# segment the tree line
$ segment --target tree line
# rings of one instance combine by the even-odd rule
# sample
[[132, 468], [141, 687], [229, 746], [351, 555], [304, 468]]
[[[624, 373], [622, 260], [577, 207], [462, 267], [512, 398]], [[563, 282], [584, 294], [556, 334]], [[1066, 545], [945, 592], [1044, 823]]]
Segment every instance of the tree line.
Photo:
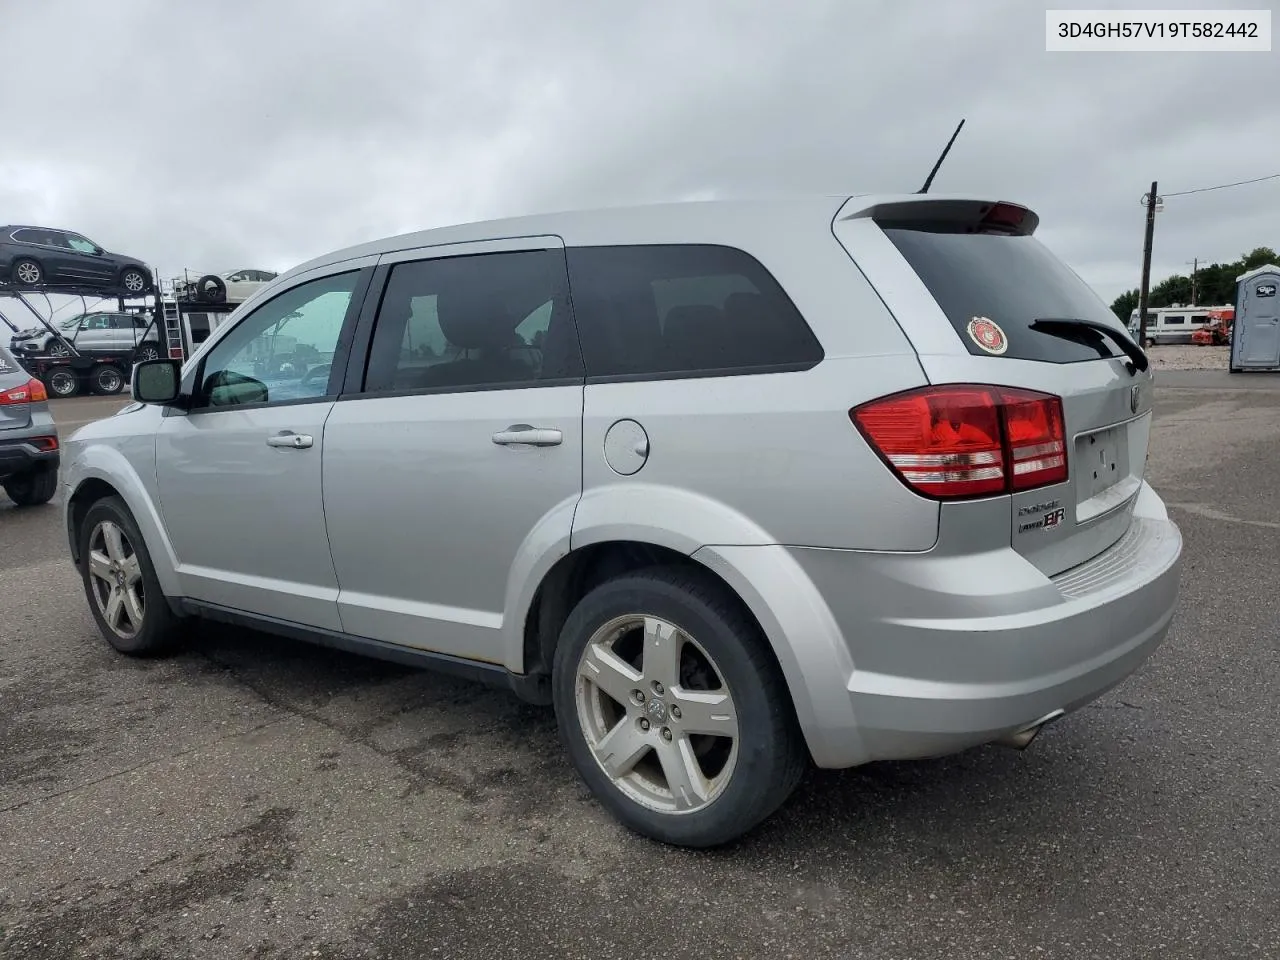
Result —
[[[1266, 264], [1280, 264], [1280, 259], [1273, 248], [1259, 246], [1233, 263], [1216, 263], [1201, 267], [1196, 271], [1194, 281], [1194, 300], [1197, 305], [1207, 306], [1235, 304], [1236, 279], [1239, 275]], [[1191, 275], [1175, 274], [1152, 287], [1149, 293], [1149, 308], [1167, 307], [1176, 304], [1192, 304], [1193, 282]], [[1119, 295], [1110, 307], [1117, 317], [1127, 324], [1130, 317], [1139, 304], [1140, 290], [1134, 289]]]

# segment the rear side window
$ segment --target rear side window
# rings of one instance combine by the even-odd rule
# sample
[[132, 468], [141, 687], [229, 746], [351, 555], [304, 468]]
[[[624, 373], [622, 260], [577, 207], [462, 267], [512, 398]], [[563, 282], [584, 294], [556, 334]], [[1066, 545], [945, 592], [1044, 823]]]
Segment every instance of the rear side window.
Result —
[[569, 305], [567, 277], [562, 253], [558, 249], [487, 254], [406, 262], [392, 268], [377, 316], [365, 385], [366, 392], [430, 390], [448, 392], [500, 387], [549, 385], [571, 379], [581, 382], [582, 362]]
[[588, 377], [623, 379], [663, 376], [693, 376], [807, 369], [823, 359], [822, 348], [793, 303], [760, 262], [738, 249], [715, 245], [644, 245], [570, 248], [567, 253], [574, 308]]
[[1106, 336], [1084, 329], [1050, 333], [1031, 328], [1036, 319], [1078, 319], [1105, 323], [1125, 335], [1113, 312], [1081, 279], [1033, 236], [963, 232], [941, 228], [883, 226], [883, 230], [929, 290], [972, 355], [989, 356], [968, 334], [969, 321], [982, 316], [1000, 325], [1008, 342], [1005, 357], [1042, 362], [1069, 363], [1123, 355]]
[[18, 366], [16, 362], [8, 352], [4, 346], [0, 345], [0, 373], [11, 373], [16, 371]]

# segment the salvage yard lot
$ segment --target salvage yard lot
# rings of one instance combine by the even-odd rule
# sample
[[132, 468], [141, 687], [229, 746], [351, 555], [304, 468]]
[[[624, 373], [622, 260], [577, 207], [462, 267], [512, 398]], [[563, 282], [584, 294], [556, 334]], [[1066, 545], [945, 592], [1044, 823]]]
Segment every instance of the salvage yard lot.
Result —
[[[986, 747], [954, 758], [810, 774], [790, 804], [744, 841], [726, 850], [697, 854], [662, 848], [627, 834], [589, 798], [562, 755], [551, 714], [485, 688], [222, 626], [194, 629], [185, 653], [144, 663], [115, 656], [97, 635], [67, 553], [56, 506], [18, 511], [0, 496], [0, 957], [23, 958], [661, 957], [1080, 958], [1280, 956], [1280, 625], [1280, 378], [1160, 370], [1149, 473], [1187, 540], [1182, 599], [1171, 638], [1135, 676], [1098, 702], [1048, 729], [1026, 753]], [[64, 431], [120, 406], [120, 399], [56, 401]]]

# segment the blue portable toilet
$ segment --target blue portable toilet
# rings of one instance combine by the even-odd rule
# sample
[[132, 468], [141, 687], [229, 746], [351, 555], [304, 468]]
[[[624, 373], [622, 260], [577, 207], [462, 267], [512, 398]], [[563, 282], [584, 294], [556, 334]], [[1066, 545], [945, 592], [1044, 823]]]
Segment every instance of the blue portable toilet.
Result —
[[1236, 305], [1232, 332], [1229, 371], [1234, 374], [1243, 371], [1280, 371], [1280, 295], [1276, 294], [1280, 286], [1280, 265], [1267, 264], [1237, 277]]

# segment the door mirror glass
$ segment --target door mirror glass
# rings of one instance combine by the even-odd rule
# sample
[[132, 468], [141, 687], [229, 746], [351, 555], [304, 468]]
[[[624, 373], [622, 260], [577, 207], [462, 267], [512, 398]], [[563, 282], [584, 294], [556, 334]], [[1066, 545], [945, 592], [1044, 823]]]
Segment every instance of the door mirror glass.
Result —
[[222, 370], [206, 378], [207, 404], [212, 407], [262, 403], [268, 402], [269, 394], [267, 385], [259, 380], [233, 370]]
[[179, 394], [180, 382], [180, 363], [176, 360], [164, 358], [140, 362], [133, 367], [131, 388], [132, 398], [136, 401], [149, 404], [164, 405], [173, 403]]

